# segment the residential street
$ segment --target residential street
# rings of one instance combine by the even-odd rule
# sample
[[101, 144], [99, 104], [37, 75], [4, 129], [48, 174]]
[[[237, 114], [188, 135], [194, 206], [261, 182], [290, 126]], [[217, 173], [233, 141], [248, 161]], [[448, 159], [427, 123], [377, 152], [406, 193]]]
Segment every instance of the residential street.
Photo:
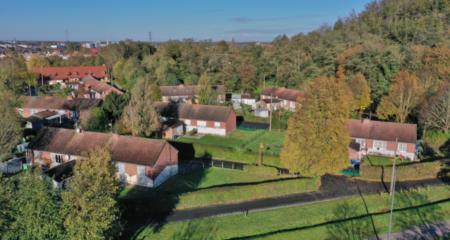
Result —
[[[358, 180], [354, 180], [346, 177], [327, 175], [322, 177], [322, 184], [319, 191], [307, 193], [302, 193], [273, 198], [262, 199], [231, 204], [218, 205], [191, 209], [183, 210], [176, 210], [166, 219], [168, 222], [183, 221], [220, 215], [237, 214], [244, 214], [248, 212], [302, 205], [314, 202], [326, 201], [353, 195], [377, 193], [384, 192], [388, 192], [389, 187], [389, 183], [374, 182], [370, 182]], [[397, 190], [422, 187], [448, 184], [448, 181], [444, 181], [437, 179], [426, 180], [402, 182], [397, 182]]]

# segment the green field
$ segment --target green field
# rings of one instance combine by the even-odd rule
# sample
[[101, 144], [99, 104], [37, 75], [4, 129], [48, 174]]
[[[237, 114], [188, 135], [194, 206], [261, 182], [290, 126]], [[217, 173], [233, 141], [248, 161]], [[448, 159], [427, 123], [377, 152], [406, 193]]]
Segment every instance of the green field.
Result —
[[[391, 157], [379, 156], [371, 155], [370, 155], [363, 158], [363, 162], [372, 166], [392, 166], [393, 164], [394, 159]], [[414, 163], [416, 162], [408, 161], [409, 160], [402, 161], [397, 159], [396, 161], [396, 165], [405, 165]]]
[[176, 202], [167, 200], [166, 202], [174, 205], [168, 207], [180, 209], [190, 208], [218, 204], [231, 203], [269, 197], [284, 195], [303, 192], [308, 192], [317, 190], [320, 185], [320, 178], [293, 178], [279, 177], [274, 174], [268, 174], [262, 171], [258, 172], [252, 169], [247, 171], [243, 171], [217, 168], [211, 168], [203, 172], [197, 172], [185, 175], [179, 175], [172, 178], [158, 189], [132, 188], [126, 188], [121, 194], [121, 200], [146, 200], [149, 202], [156, 201], [164, 204], [164, 199], [176, 199]]
[[284, 139], [285, 132], [261, 130], [250, 131], [242, 130], [236, 130], [233, 133], [226, 137], [207, 135], [198, 138], [186, 136], [178, 139], [177, 141], [184, 143], [192, 143], [194, 147], [196, 157], [200, 157], [209, 156], [215, 159], [219, 159], [240, 162], [253, 164], [258, 162], [259, 156], [259, 150], [260, 144], [272, 145], [264, 148], [264, 162], [267, 164], [280, 167], [279, 156]]
[[[386, 233], [388, 217], [386, 213], [389, 205], [389, 194], [375, 194], [309, 204], [305, 205], [258, 212], [251, 212], [247, 214], [207, 218], [193, 221], [167, 224], [157, 230], [150, 227], [141, 232], [137, 239], [224, 239], [242, 237], [272, 239], [337, 239], [332, 233], [336, 234], [342, 239], [348, 238], [343, 234], [350, 233], [352, 237], [361, 236], [373, 236], [376, 230], [377, 234]], [[399, 193], [396, 194], [396, 209], [402, 209], [394, 213], [394, 231], [408, 228], [414, 225], [421, 225], [446, 219], [450, 219], [450, 201], [448, 201], [450, 190], [449, 186], [441, 186]], [[437, 202], [430, 205], [424, 205], [431, 202]], [[362, 218], [350, 219], [357, 216]], [[343, 220], [339, 222], [332, 222], [336, 220]]]

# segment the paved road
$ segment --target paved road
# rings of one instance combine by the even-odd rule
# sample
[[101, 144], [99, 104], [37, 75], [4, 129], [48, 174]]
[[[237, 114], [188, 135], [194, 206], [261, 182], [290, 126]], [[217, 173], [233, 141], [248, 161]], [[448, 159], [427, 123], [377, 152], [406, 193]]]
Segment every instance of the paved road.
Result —
[[[388, 192], [389, 183], [373, 182], [369, 182], [351, 179], [347, 177], [327, 175], [322, 178], [322, 185], [318, 191], [307, 193], [302, 193], [272, 198], [261, 199], [231, 204], [218, 205], [182, 210], [176, 210], [165, 219], [169, 222], [184, 221], [220, 215], [241, 214], [248, 212], [293, 206], [297, 206], [319, 201], [327, 201], [348, 196], [357, 195], [361, 193], [366, 194]], [[449, 183], [436, 179], [426, 180], [402, 182], [397, 182], [396, 186], [397, 190], [447, 184]]]
[[[441, 222], [419, 226], [399, 232], [391, 234], [391, 239], [401, 240], [428, 239], [446, 239], [450, 238], [450, 220], [445, 222]], [[388, 234], [384, 234], [379, 236], [378, 240], [388, 240]], [[375, 240], [375, 238], [371, 239]]]

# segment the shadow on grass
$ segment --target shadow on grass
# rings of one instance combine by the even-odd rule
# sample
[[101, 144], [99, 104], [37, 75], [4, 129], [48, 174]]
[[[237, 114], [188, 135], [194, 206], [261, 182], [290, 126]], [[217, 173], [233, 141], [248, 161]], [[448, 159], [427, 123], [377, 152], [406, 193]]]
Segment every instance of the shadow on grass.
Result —
[[[360, 221], [367, 221], [368, 217], [372, 217], [386, 214], [390, 211], [387, 210], [374, 213], [365, 214], [353, 216], [350, 216], [349, 211], [353, 211], [348, 209], [348, 207], [338, 206], [339, 210], [335, 210], [340, 216], [342, 212], [349, 216], [346, 218], [342, 218], [328, 221], [311, 225], [282, 229], [263, 233], [252, 235], [230, 238], [228, 239], [253, 239], [263, 237], [267, 237], [272, 236], [278, 234], [299, 231], [306, 230], [318, 227], [331, 227], [331, 225], [340, 224], [347, 222], [357, 223], [360, 224]], [[395, 209], [394, 212], [399, 213], [406, 211], [433, 206], [437, 204], [448, 202], [450, 201], [450, 197], [442, 200], [431, 202], [416, 206], [400, 208]], [[356, 233], [362, 233], [358, 231], [360, 230], [355, 230]], [[364, 231], [362, 232], [367, 233], [371, 231]]]

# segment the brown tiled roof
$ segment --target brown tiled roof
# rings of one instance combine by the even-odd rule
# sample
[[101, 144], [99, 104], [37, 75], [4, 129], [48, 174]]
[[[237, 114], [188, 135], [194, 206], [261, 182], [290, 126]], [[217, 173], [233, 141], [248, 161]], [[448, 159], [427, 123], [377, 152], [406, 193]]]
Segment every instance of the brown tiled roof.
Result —
[[21, 96], [20, 99], [23, 105], [23, 108], [47, 109], [58, 109], [73, 110], [77, 109], [79, 110], [83, 110], [98, 106], [103, 102], [99, 99], [77, 98], [73, 99], [69, 99], [66, 97], [44, 96]]
[[85, 88], [91, 89], [99, 93], [105, 93], [114, 92], [120, 94], [122, 94], [122, 92], [118, 89], [104, 82], [100, 81], [89, 75], [82, 79], [83, 85], [84, 83]]
[[[197, 86], [195, 85], [187, 85], [179, 84], [181, 85], [171, 86], [160, 86], [161, 95], [164, 96], [195, 96], [197, 93]], [[225, 86], [223, 85], [216, 85], [212, 87], [214, 91], [218, 94], [223, 95], [225, 92]]]
[[107, 67], [103, 65], [104, 66], [82, 66], [60, 67], [42, 67], [44, 68], [37, 67], [33, 69], [33, 72], [43, 75], [45, 79], [52, 80], [63, 80], [71, 78], [78, 78], [80, 79], [88, 75], [91, 75], [96, 78], [99, 79], [105, 78], [107, 75]]
[[183, 119], [189, 119], [209, 121], [226, 122], [231, 113], [235, 111], [231, 107], [227, 106], [206, 105], [196, 104], [170, 103], [159, 102], [155, 104], [156, 109], [162, 116], [170, 118]]
[[117, 162], [125, 162], [148, 166], [154, 166], [167, 142], [166, 141], [127, 136], [121, 136], [116, 134], [112, 134], [83, 131], [78, 134], [75, 130], [58, 128], [43, 128], [37, 135], [30, 144], [29, 149], [38, 150], [70, 155], [83, 156], [89, 151], [98, 147], [107, 147], [110, 151], [112, 159]]
[[359, 138], [379, 140], [390, 141], [396, 141], [397, 138], [399, 142], [412, 143], [416, 143], [417, 137], [417, 128], [416, 124], [412, 124], [398, 123], [377, 121], [365, 119], [361, 120], [350, 119], [347, 124], [350, 135], [353, 138]]
[[45, 110], [34, 114], [32, 115], [41, 119], [43, 119], [53, 116], [57, 115], [58, 113], [54, 111]]
[[296, 101], [298, 97], [302, 97], [303, 95], [303, 93], [297, 90], [292, 89], [288, 89], [283, 87], [284, 88], [267, 88], [263, 90], [261, 94], [264, 95], [270, 96], [286, 100], [292, 101]]

